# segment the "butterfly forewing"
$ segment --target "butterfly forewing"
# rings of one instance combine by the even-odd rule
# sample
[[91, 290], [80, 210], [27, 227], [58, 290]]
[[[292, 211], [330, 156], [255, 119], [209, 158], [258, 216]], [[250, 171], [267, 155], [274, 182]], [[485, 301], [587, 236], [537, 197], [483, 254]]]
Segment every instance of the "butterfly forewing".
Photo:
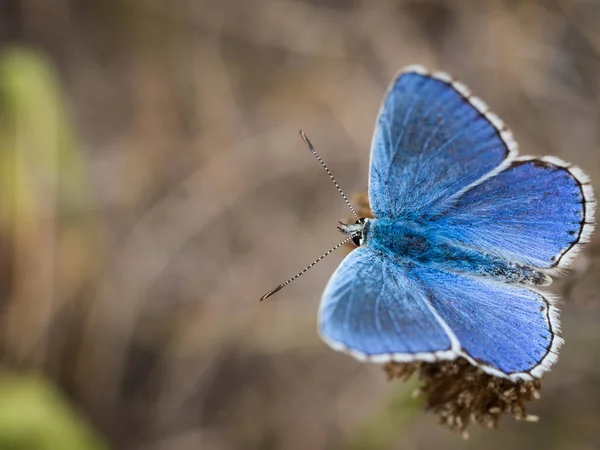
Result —
[[404, 73], [393, 83], [383, 104], [376, 125], [372, 144], [369, 193], [371, 207], [376, 217], [405, 217], [417, 219], [424, 215], [431, 215], [441, 208], [446, 200], [500, 166], [506, 160], [516, 154], [516, 145], [509, 132], [499, 131], [490, 120], [486, 105], [474, 97], [466, 97], [449, 81], [436, 78], [413, 71]]

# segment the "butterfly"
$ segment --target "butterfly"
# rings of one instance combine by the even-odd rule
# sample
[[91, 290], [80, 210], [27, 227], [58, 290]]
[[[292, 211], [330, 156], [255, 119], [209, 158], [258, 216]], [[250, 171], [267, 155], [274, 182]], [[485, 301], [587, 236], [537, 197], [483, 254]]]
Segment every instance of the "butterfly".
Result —
[[[371, 146], [369, 181], [369, 203], [375, 218], [357, 218], [356, 224], [340, 224], [339, 229], [358, 245], [339, 265], [325, 288], [319, 310], [319, 332], [324, 341], [334, 349], [348, 353], [358, 359], [375, 363], [450, 360], [462, 357], [489, 374], [515, 381], [537, 379], [555, 363], [561, 344], [559, 314], [553, 295], [541, 289], [570, 265], [584, 243], [590, 240], [594, 227], [595, 200], [590, 180], [582, 170], [553, 156], [519, 156], [517, 142], [502, 120], [464, 85], [442, 72], [431, 73], [419, 65], [405, 68], [392, 83], [380, 109]], [[333, 179], [328, 169], [305, 137], [306, 142]], [[271, 295], [297, 276], [262, 297]]]

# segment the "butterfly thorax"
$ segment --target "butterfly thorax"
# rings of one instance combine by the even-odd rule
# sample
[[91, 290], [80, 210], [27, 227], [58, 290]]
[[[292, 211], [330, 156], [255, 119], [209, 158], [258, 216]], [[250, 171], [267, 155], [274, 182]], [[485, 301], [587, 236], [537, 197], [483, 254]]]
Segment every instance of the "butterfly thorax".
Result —
[[492, 278], [504, 282], [532, 285], [545, 285], [550, 284], [551, 278], [537, 269], [518, 262], [508, 260], [496, 255], [492, 255], [466, 246], [460, 242], [454, 242], [445, 237], [436, 227], [435, 223], [383, 218], [384, 219], [367, 219], [364, 224], [362, 245], [367, 246], [396, 261], [401, 264], [420, 264], [452, 272]]
[[436, 258], [436, 246], [440, 244], [433, 233], [427, 231], [427, 227], [422, 224], [410, 221], [389, 219], [371, 219], [365, 224], [364, 240], [363, 244], [381, 252], [390, 253], [393, 257], [411, 261], [423, 263]]

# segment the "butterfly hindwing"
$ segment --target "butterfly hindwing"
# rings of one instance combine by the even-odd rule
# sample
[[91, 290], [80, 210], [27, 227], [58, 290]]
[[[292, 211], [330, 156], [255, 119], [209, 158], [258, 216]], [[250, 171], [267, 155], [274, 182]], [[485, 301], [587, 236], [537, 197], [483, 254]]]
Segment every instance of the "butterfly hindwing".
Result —
[[320, 312], [320, 329], [322, 337], [335, 349], [345, 351], [360, 359], [379, 362], [448, 359], [463, 356], [489, 373], [514, 379], [529, 379], [537, 377], [551, 366], [562, 341], [557, 335], [559, 325], [556, 311], [547, 295], [519, 286], [504, 284], [421, 266], [405, 266], [364, 246], [350, 253], [330, 280], [323, 296]]
[[507, 259], [546, 269], [567, 267], [581, 244], [588, 241], [593, 230], [595, 203], [589, 179], [582, 171], [554, 157], [536, 158], [522, 157], [510, 163], [509, 167], [465, 191], [451, 207], [435, 220], [437, 226], [452, 241], [481, 249], [486, 252], [503, 255]]
[[563, 340], [557, 335], [559, 327], [557, 312], [545, 294], [519, 286], [492, 282], [487, 280], [424, 267], [415, 267], [414, 272], [429, 292], [432, 304], [441, 318], [453, 332], [461, 347], [460, 354], [490, 373], [515, 379], [529, 379], [537, 377], [551, 366], [556, 359], [557, 351]]
[[516, 154], [517, 147], [511, 133], [503, 128], [501, 121], [487, 110], [487, 106], [480, 100], [472, 96], [465, 86], [452, 80], [445, 74], [427, 75], [421, 67], [406, 69], [391, 85], [378, 117], [372, 142], [369, 192], [371, 208], [377, 217], [392, 217], [419, 218], [424, 214], [433, 214], [442, 207], [445, 200], [500, 166]]
[[363, 360], [386, 361], [408, 361], [416, 359], [431, 360], [438, 358], [453, 358], [452, 342], [433, 310], [420, 283], [411, 277], [405, 267], [397, 264], [387, 257], [367, 247], [360, 247], [347, 256], [332, 276], [324, 292], [320, 309], [320, 331], [324, 340], [335, 349], [346, 351]]

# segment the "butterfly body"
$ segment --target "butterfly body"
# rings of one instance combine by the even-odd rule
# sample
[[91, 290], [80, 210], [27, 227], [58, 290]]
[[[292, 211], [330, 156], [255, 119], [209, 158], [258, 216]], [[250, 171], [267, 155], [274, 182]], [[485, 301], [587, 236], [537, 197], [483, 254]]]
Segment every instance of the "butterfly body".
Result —
[[398, 264], [411, 265], [417, 264], [442, 270], [469, 275], [485, 277], [501, 282], [514, 283], [521, 283], [531, 285], [547, 285], [551, 283], [551, 278], [542, 272], [531, 267], [474, 249], [470, 249], [449, 239], [443, 232], [440, 225], [434, 221], [418, 223], [413, 221], [389, 219], [366, 219], [363, 232], [364, 236], [363, 245], [367, 246], [393, 260]]
[[392, 84], [380, 110], [371, 147], [369, 198], [374, 219], [360, 219], [357, 223], [339, 227], [361, 246], [350, 253], [336, 270], [323, 293], [319, 316], [320, 335], [330, 346], [364, 361], [385, 362], [432, 361], [462, 357], [490, 374], [515, 380], [537, 379], [556, 362], [560, 344], [558, 312], [552, 295], [539, 289], [570, 264], [584, 243], [589, 241], [594, 228], [595, 202], [589, 178], [578, 168], [553, 156], [538, 157], [519, 156], [516, 141], [501, 119], [489, 111], [484, 102], [473, 96], [468, 88], [444, 73], [431, 73], [418, 65], [405, 69]]

